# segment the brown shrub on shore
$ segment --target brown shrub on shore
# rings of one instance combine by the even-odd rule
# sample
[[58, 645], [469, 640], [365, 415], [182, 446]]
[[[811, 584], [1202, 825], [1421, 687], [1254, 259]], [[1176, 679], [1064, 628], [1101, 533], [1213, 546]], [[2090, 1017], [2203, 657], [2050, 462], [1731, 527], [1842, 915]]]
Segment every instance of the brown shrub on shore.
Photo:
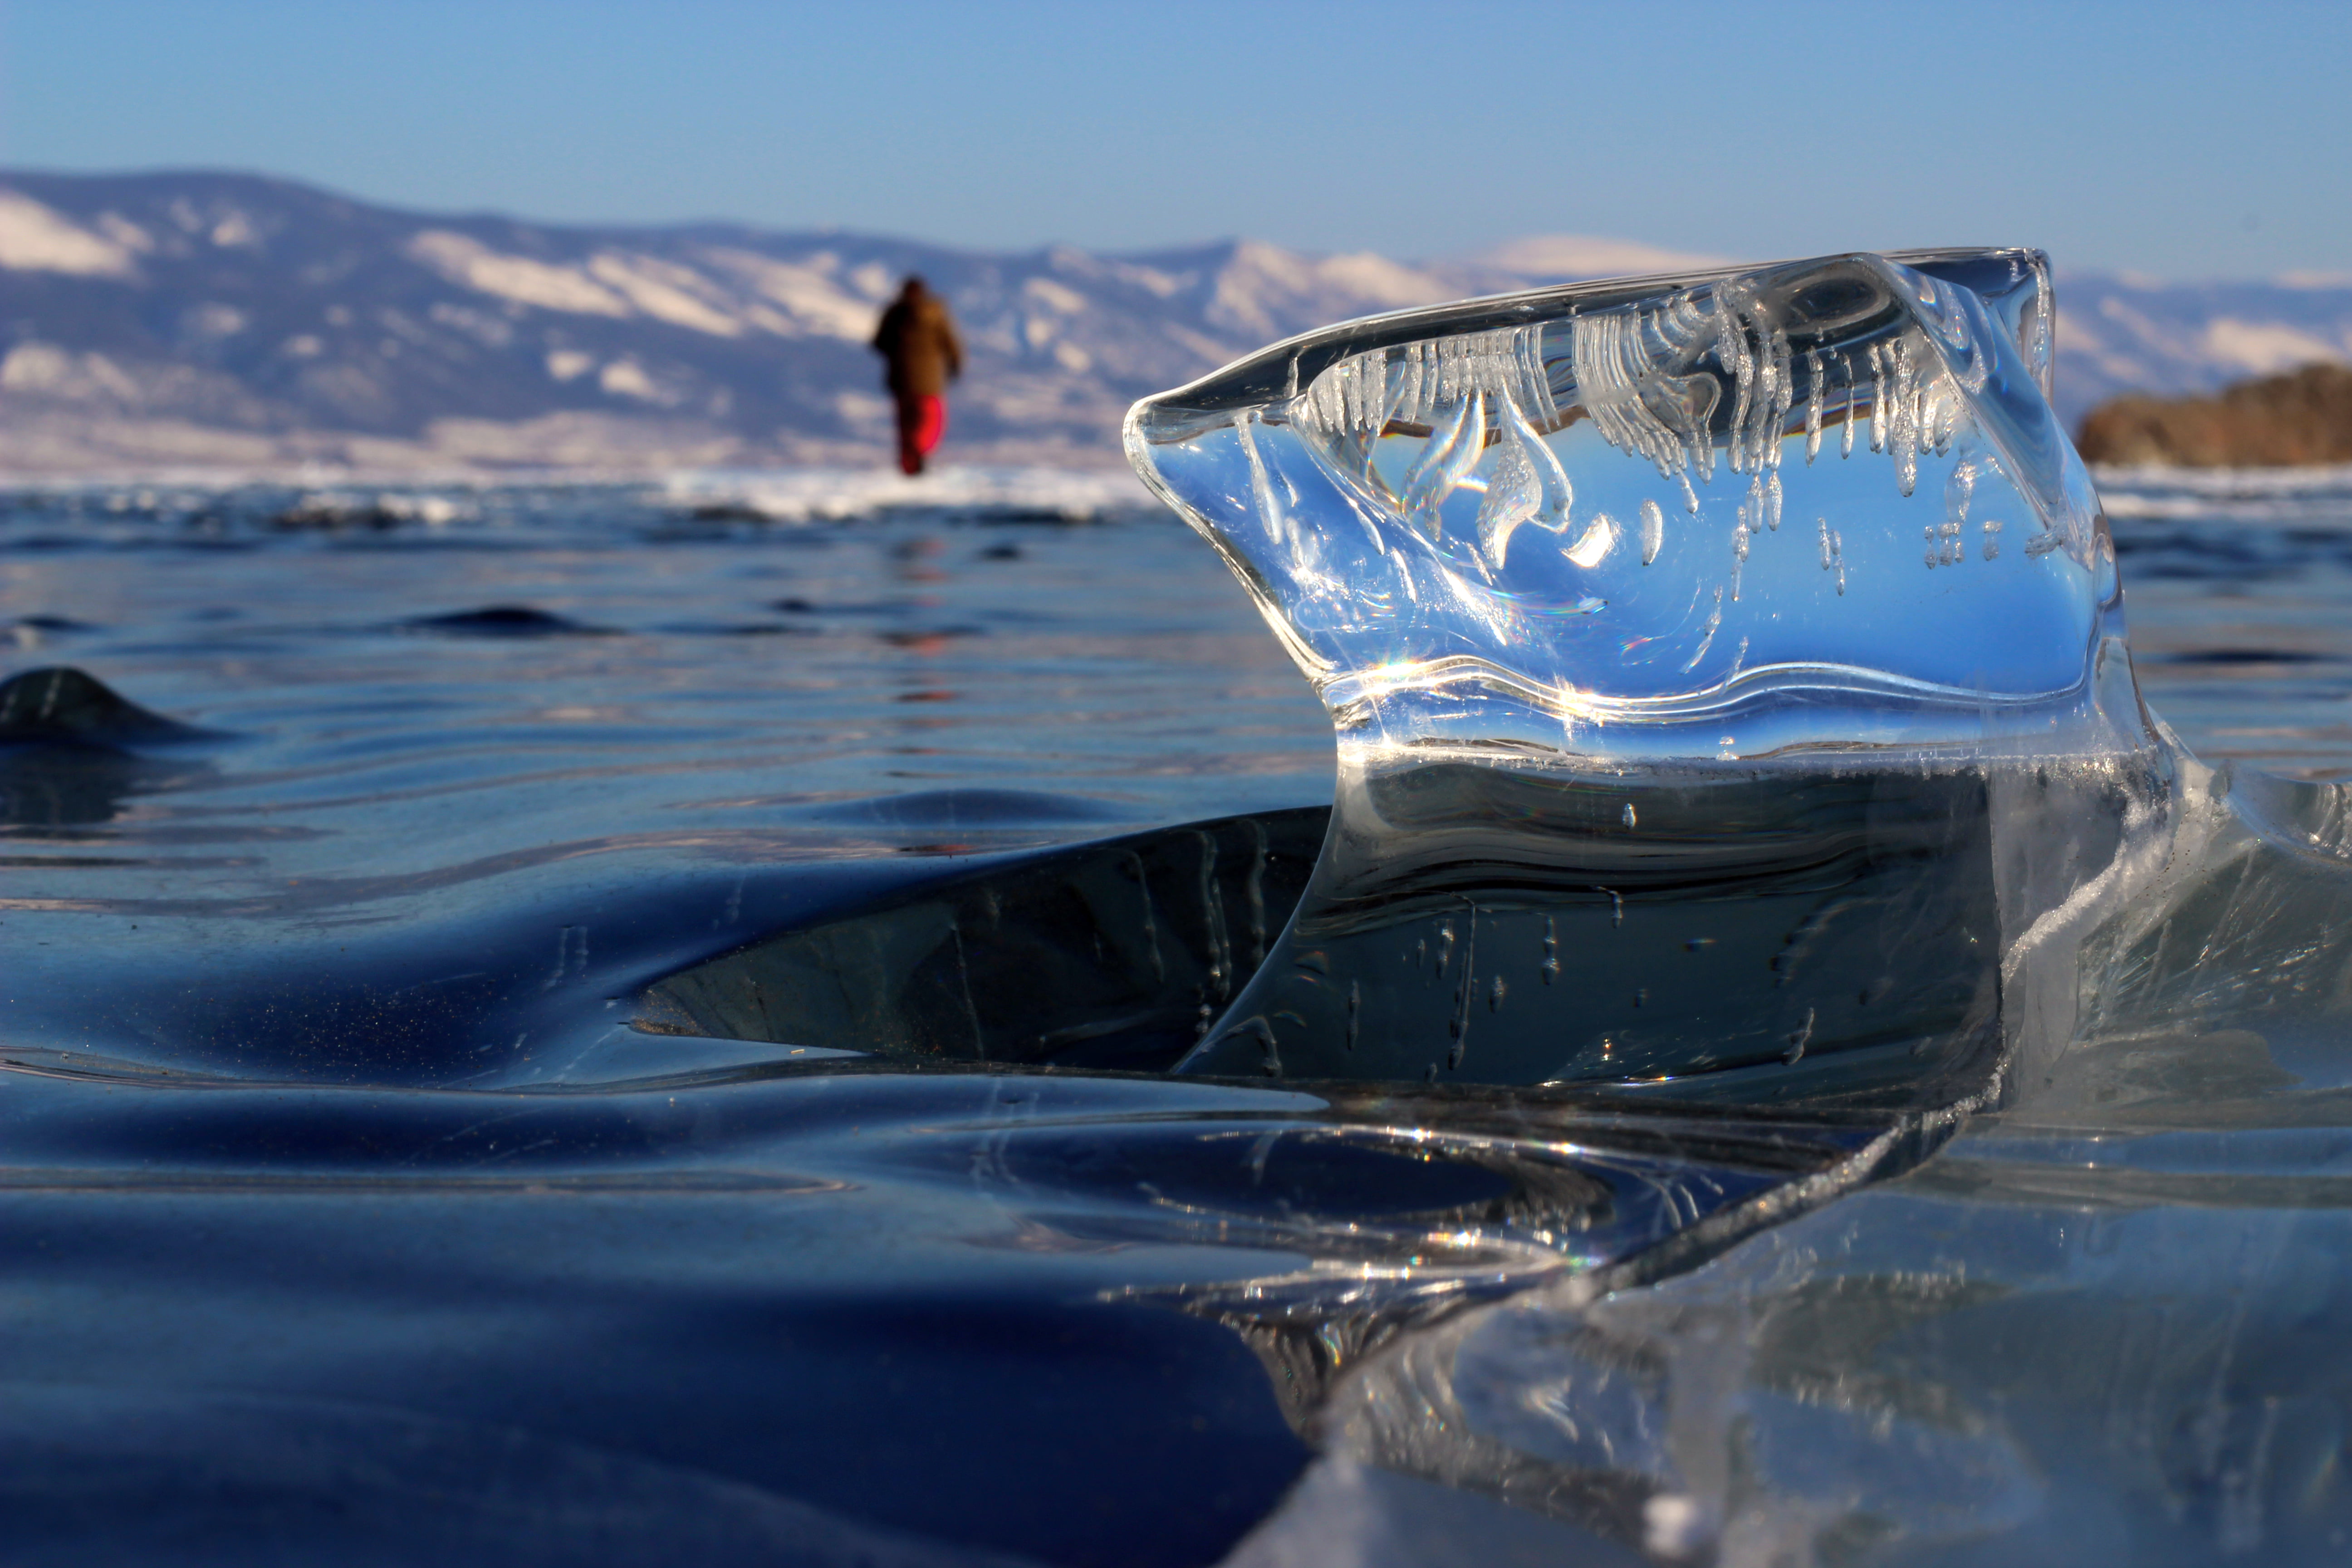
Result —
[[2352, 463], [2352, 366], [2315, 363], [2288, 374], [2242, 383], [2211, 396], [2169, 398], [2128, 394], [2102, 404], [2084, 418], [2075, 444], [2086, 461], [2116, 465], [2162, 464], [2192, 467], [2255, 467]]

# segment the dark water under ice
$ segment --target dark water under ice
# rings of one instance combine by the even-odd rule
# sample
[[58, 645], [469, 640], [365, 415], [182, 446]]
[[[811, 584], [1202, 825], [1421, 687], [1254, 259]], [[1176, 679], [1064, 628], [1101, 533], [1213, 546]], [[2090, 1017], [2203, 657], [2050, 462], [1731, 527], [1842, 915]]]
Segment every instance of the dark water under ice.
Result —
[[[367, 492], [96, 489], [0, 497], [0, 677], [70, 666], [103, 685], [20, 683], [0, 722], [0, 1510], [8, 1561], [1063, 1563], [1451, 1561], [1992, 1562], [2335, 1560], [2352, 1527], [2352, 1117], [2344, 1040], [2286, 1031], [2110, 1043], [2031, 1114], [1988, 1118], [1916, 1167], [1745, 1236], [1702, 1237], [1709, 1215], [1856, 1159], [1871, 1126], [1480, 1090], [1162, 1079], [1248, 976], [1300, 894], [1333, 787], [1329, 724], [1210, 550], [1121, 489], [1012, 476], [887, 506], [867, 488], [767, 520], [727, 485]], [[2308, 779], [2352, 779], [2352, 479], [2107, 479], [2143, 692], [2194, 752]], [[2295, 962], [2294, 932], [2218, 959], [2256, 977]], [[1588, 1301], [1574, 1282], [1647, 1256], [1656, 1278]], [[1690, 1473], [1715, 1422], [1724, 1476]]]

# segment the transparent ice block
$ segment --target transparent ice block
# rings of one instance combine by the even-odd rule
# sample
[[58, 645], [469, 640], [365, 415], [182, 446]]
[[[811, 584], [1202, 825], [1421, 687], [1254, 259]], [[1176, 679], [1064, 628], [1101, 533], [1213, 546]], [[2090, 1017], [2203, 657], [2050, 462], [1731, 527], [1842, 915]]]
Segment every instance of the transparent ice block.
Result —
[[1647, 1093], [1919, 1108], [1955, 1105], [1994, 1086], [2019, 1037], [2002, 957], [2105, 865], [2163, 761], [2132, 684], [2113, 546], [2093, 488], [2046, 401], [2052, 311], [2045, 258], [2002, 250], [1841, 256], [1706, 274], [1587, 284], [1370, 319], [1291, 340], [1132, 410], [1125, 440], [1143, 478], [1221, 552], [1333, 714], [1341, 752], [1336, 813], [1312, 885], [1277, 950], [1185, 1062], [1190, 1072], [1525, 1084], [1618, 1082]]

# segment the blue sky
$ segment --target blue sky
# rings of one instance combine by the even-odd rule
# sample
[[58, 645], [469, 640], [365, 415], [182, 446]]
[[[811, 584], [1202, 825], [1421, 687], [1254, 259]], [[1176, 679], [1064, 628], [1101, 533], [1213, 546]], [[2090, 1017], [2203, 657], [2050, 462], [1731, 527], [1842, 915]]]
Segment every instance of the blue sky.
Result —
[[1849, 0], [1812, 5], [1532, 5], [1217, 0], [1195, 5], [605, 3], [602, 0], [0, 0], [0, 164], [74, 171], [213, 166], [282, 174], [395, 205], [586, 221], [731, 217], [784, 228], [836, 226], [1003, 249], [1061, 242], [1129, 250], [1244, 234], [1317, 252], [1369, 249], [1409, 258], [1470, 252], [1520, 235], [1580, 232], [1739, 258], [1952, 243], [2036, 243], [2067, 262], [2182, 279], [2352, 268], [2352, 4], [1979, 5]]

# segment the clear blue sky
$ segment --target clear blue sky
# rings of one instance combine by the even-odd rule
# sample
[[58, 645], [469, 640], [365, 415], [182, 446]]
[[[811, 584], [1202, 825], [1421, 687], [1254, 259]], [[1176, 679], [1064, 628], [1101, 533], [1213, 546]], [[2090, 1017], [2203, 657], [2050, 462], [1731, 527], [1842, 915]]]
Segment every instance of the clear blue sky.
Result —
[[782, 227], [835, 226], [1003, 249], [1055, 242], [1126, 250], [1244, 234], [1308, 250], [1436, 257], [1534, 233], [1585, 233], [1745, 258], [1941, 243], [2037, 243], [2066, 262], [2183, 278], [2352, 270], [2352, 4], [1935, 5], [1878, 0], [1767, 5], [1502, 5], [1473, 0], [942, 5], [900, 0], [817, 5], [595, 0], [0, 0], [0, 164], [64, 170], [221, 167], [281, 174], [394, 205], [588, 221], [730, 217]]

